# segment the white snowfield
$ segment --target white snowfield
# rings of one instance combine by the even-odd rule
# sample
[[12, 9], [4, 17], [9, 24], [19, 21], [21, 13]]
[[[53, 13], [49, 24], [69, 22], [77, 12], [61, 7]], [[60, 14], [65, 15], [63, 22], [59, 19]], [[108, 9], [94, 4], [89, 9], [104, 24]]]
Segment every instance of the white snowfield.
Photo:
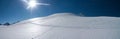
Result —
[[13, 25], [7, 26], [0, 26], [0, 39], [120, 39], [120, 18], [118, 17], [86, 17], [78, 16], [68, 13], [57, 13], [59, 14], [54, 14], [46, 17], [32, 18], [34, 19], [25, 20], [21, 22], [17, 23]]

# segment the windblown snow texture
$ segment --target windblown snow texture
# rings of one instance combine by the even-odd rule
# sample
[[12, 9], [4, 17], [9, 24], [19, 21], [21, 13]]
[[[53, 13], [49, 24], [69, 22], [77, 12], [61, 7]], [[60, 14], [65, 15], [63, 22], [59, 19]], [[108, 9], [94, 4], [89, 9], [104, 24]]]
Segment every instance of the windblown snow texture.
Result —
[[40, 17], [27, 20], [25, 20], [21, 22], [17, 23], [13, 25], [7, 26], [8, 27], [4, 26], [0, 26], [0, 39], [120, 39], [120, 18], [118, 17], [83, 17], [77, 16], [73, 14], [69, 13], [57, 13], [59, 14], [55, 14], [48, 16], [44, 17]]

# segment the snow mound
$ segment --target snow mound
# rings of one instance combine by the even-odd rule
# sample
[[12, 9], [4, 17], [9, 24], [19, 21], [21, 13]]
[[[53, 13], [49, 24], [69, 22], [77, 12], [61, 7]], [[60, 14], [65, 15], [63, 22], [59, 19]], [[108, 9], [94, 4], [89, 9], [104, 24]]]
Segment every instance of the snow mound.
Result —
[[5, 27], [1, 26], [0, 29], [0, 39], [120, 39], [120, 18], [118, 17], [85, 17], [77, 16], [73, 14], [69, 13], [56, 13], [58, 14], [49, 15], [51, 16], [42, 17], [34, 18], [22, 21], [13, 25], [7, 26]]
[[39, 25], [41, 25], [53, 27], [71, 27], [84, 28], [120, 28], [119, 24], [120, 26], [119, 22], [120, 24], [120, 18], [118, 17], [119, 18], [115, 17], [85, 17], [77, 16], [71, 13], [57, 13], [59, 14], [55, 14], [45, 17], [35, 18], [24, 21], [23, 22], [23, 23], [27, 22]]

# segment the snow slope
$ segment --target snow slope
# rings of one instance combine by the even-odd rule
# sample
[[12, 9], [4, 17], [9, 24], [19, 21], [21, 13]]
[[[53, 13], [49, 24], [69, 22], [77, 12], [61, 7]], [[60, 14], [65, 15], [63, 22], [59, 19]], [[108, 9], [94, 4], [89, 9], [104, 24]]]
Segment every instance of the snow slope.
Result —
[[120, 39], [120, 18], [118, 17], [83, 17], [77, 16], [73, 14], [69, 13], [57, 13], [59, 14], [55, 14], [48, 16], [44, 17], [40, 17], [27, 20], [25, 20], [21, 22], [17, 23], [13, 25], [11, 25], [7, 27], [1, 27], [0, 25], [0, 39]]

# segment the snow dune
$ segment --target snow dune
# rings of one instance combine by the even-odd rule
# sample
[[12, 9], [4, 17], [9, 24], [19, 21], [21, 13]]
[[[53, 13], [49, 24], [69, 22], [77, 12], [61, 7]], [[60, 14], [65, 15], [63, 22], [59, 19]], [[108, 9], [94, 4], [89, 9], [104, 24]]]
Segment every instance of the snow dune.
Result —
[[25, 20], [21, 22], [17, 23], [13, 25], [11, 25], [7, 27], [0, 27], [0, 39], [120, 39], [120, 18], [118, 17], [83, 17], [77, 16], [73, 14], [69, 13], [57, 13], [59, 14], [55, 14], [48, 16], [44, 17], [40, 17], [27, 20]]

